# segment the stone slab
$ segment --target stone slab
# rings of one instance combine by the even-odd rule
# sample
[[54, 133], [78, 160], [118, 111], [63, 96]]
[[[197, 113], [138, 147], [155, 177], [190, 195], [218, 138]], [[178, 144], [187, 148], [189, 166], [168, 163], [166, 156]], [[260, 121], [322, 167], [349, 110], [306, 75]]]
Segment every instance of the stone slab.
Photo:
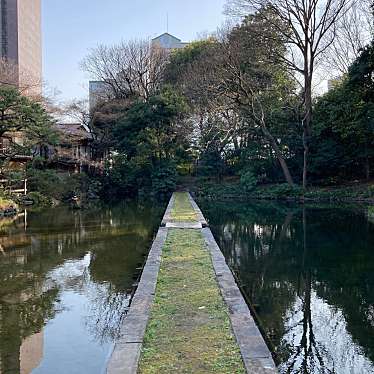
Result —
[[167, 228], [186, 229], [202, 229], [203, 225], [199, 222], [169, 222], [165, 224]]
[[160, 228], [153, 243], [137, 289], [134, 296], [128, 313], [121, 327], [120, 337], [116, 343], [107, 367], [107, 374], [134, 374], [137, 372], [143, 340], [154, 298], [159, 270], [160, 269], [162, 249], [166, 240], [168, 232], [168, 228]]
[[134, 344], [119, 344], [117, 343], [110, 359], [107, 369], [107, 373], [114, 374], [134, 374], [137, 372], [138, 364], [140, 357], [142, 344], [138, 343]]
[[161, 223], [161, 227], [165, 227], [168, 222], [172, 222], [172, 219], [171, 215], [175, 200], [175, 194], [174, 192], [169, 202], [164, 215]]
[[217, 280], [222, 295], [229, 310], [229, 314], [233, 331], [240, 349], [241, 353], [247, 372], [253, 374], [273, 374], [278, 373], [271, 354], [264, 340], [251, 315], [248, 307], [240, 291], [220, 249], [216, 242], [210, 229], [208, 228], [203, 228], [202, 233], [211, 256]]
[[199, 207], [189, 193], [189, 200], [198, 217], [198, 223], [185, 222], [173, 223], [171, 217], [171, 213], [175, 199], [174, 193], [167, 208], [160, 228], [154, 241], [145, 266], [136, 292], [133, 298], [129, 312], [123, 323], [120, 334], [120, 338], [117, 342], [110, 358], [107, 369], [107, 374], [135, 374], [138, 368], [144, 336], [154, 299], [158, 275], [161, 262], [162, 249], [166, 240], [169, 228], [190, 229], [196, 229], [201, 230], [212, 259], [213, 266], [222, 296], [229, 310], [229, 314], [233, 332], [240, 349], [247, 373], [256, 374], [273, 374], [278, 373], [270, 352], [250, 313], [249, 309], [240, 291], [220, 249], [217, 244]]
[[191, 204], [198, 218], [198, 221], [201, 223], [202, 227], [207, 227], [209, 226], [206, 220], [197, 204], [192, 197], [190, 193], [188, 193], [188, 197]]

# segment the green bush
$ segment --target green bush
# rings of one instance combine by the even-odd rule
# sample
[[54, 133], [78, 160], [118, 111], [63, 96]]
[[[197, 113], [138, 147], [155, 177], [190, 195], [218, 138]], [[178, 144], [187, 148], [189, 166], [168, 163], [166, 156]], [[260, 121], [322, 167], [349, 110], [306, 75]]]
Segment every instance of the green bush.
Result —
[[275, 186], [271, 189], [271, 193], [275, 195], [277, 197], [293, 197], [300, 196], [302, 192], [302, 189], [298, 186], [291, 186], [288, 184], [283, 183], [285, 184], [280, 184]]
[[61, 179], [57, 173], [53, 170], [42, 170], [34, 168], [30, 168], [27, 172], [28, 180], [28, 189], [35, 192], [38, 192], [46, 196], [49, 196], [57, 199], [61, 199], [62, 188], [64, 187]]
[[258, 180], [255, 174], [251, 171], [247, 171], [242, 174], [240, 179], [240, 183], [245, 192], [250, 193], [248, 192], [252, 192], [256, 187], [258, 182]]
[[152, 185], [152, 189], [153, 195], [158, 196], [164, 196], [168, 195], [173, 192], [176, 188], [177, 174], [175, 165], [170, 163], [161, 165], [154, 170], [151, 176]]
[[263, 187], [261, 187], [255, 190], [252, 195], [257, 198], [264, 199], [276, 199], [293, 198], [297, 198], [303, 195], [303, 189], [299, 186], [291, 186], [285, 183], [284, 184], [280, 184]]
[[20, 202], [21, 203], [26, 200], [30, 200], [35, 204], [33, 205], [44, 206], [48, 206], [52, 205], [52, 203], [51, 198], [48, 197], [44, 195], [39, 192], [29, 192], [24, 198], [23, 196]]
[[213, 182], [204, 178], [200, 178], [197, 184], [197, 188], [195, 192], [195, 195], [200, 198], [209, 199], [222, 199], [229, 198], [242, 197], [243, 193], [242, 188], [240, 183], [219, 183]]
[[369, 208], [368, 206], [368, 215], [370, 218], [374, 218], [374, 206], [370, 206]]
[[101, 188], [101, 184], [97, 181], [90, 178], [85, 173], [79, 174], [59, 173], [51, 169], [42, 170], [34, 168], [30, 168], [27, 172], [29, 182], [28, 189], [31, 191], [40, 195], [34, 195], [35, 198], [43, 196], [48, 199], [53, 199], [61, 201], [68, 201], [75, 195], [87, 195], [85, 196], [97, 194]]

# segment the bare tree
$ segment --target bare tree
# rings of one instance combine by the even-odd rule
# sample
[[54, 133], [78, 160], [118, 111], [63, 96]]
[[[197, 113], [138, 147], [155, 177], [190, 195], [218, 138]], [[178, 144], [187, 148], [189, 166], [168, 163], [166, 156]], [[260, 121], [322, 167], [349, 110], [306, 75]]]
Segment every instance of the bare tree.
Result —
[[41, 89], [43, 85], [41, 81], [28, 72], [19, 70], [19, 66], [12, 61], [5, 58], [0, 58], [0, 85], [6, 85], [16, 87], [21, 94], [29, 97], [36, 101], [40, 102], [43, 101]]
[[[210, 50], [199, 63], [194, 66], [195, 71], [189, 72], [185, 82], [193, 98], [198, 98], [200, 105], [210, 112], [215, 112], [219, 120], [219, 134], [223, 145], [229, 142], [236, 148], [235, 143], [239, 141], [248, 141], [250, 134], [264, 139], [266, 145], [278, 161], [286, 180], [290, 185], [294, 184], [286, 159], [288, 151], [274, 133], [270, 126], [274, 113], [274, 108], [279, 109], [279, 102], [283, 106], [287, 106], [287, 100], [292, 94], [294, 85], [290, 76], [285, 71], [281, 72], [282, 65], [273, 62], [271, 55], [276, 52], [281, 54], [284, 47], [281, 40], [276, 37], [277, 32], [271, 24], [262, 22], [261, 18], [256, 15], [247, 19], [243, 26], [220, 30], [217, 35], [218, 41], [211, 46]], [[214, 141], [215, 137], [210, 134], [209, 138]]]
[[[284, 41], [288, 47], [288, 54], [279, 57], [288, 68], [302, 76], [302, 101], [303, 113], [302, 118], [304, 154], [303, 173], [303, 188], [307, 187], [308, 166], [312, 132], [312, 111], [313, 107], [312, 94], [312, 85], [318, 60], [331, 45], [335, 39], [338, 22], [350, 8], [355, 0], [227, 0], [227, 13], [243, 16], [259, 11], [267, 22], [271, 22], [284, 37]], [[282, 22], [280, 23], [269, 16], [269, 12], [261, 12], [265, 8], [270, 8]]]
[[337, 23], [336, 30], [336, 36], [329, 47], [324, 54], [321, 63], [322, 68], [331, 75], [337, 75], [342, 76], [346, 74], [351, 64], [356, 60], [363, 49], [371, 40], [374, 34], [374, 26], [371, 11], [371, 0], [363, 0], [354, 3], [350, 9], [344, 13]]
[[113, 98], [118, 99], [126, 99], [130, 97], [140, 97], [146, 100], [156, 91], [160, 88], [161, 81], [168, 58], [167, 52], [162, 48], [152, 45], [149, 40], [136, 40], [134, 41], [123, 41], [119, 44], [110, 46], [100, 45], [91, 51], [89, 55], [84, 59], [81, 65], [84, 71], [90, 73], [93, 78], [97, 80], [105, 83], [110, 87]]
[[10, 62], [6, 59], [1, 57], [0, 62], [0, 84], [3, 85], [9, 85], [16, 86], [18, 81], [18, 70], [17, 65], [14, 64]]
[[62, 110], [63, 115], [64, 114], [73, 120], [78, 122], [78, 123], [82, 124], [89, 129], [90, 128], [91, 120], [91, 116], [89, 111], [88, 102], [87, 100], [83, 99], [74, 99], [76, 100], [72, 100], [66, 104]]
[[[207, 51], [192, 67], [185, 78], [184, 88], [195, 108], [197, 107], [200, 115], [199, 125], [203, 135], [205, 133], [210, 142], [217, 142], [217, 137], [223, 150], [228, 143], [234, 144], [239, 139], [245, 139], [249, 132], [261, 134], [279, 162], [286, 180], [290, 185], [294, 183], [286, 161], [287, 150], [283, 146], [280, 141], [272, 132], [269, 125], [272, 115], [272, 106], [286, 105], [285, 97], [289, 97], [293, 84], [289, 76], [279, 69], [283, 66], [269, 62], [269, 54], [277, 50], [280, 54], [284, 48], [280, 40], [275, 37], [270, 39], [263, 36], [274, 33], [271, 28], [264, 31], [266, 27], [259, 18], [254, 17], [246, 26], [221, 31], [218, 36], [219, 40], [211, 44]], [[242, 119], [238, 120], [238, 114]]]

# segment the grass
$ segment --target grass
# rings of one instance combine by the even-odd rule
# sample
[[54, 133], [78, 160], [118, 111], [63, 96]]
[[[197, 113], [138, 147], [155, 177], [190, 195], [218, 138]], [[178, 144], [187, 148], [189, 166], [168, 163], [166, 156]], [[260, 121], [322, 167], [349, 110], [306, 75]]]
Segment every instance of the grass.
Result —
[[0, 210], [4, 210], [14, 207], [12, 208], [16, 207], [16, 203], [11, 200], [1, 197], [0, 198]]
[[175, 194], [175, 200], [173, 208], [171, 213], [171, 217], [173, 221], [188, 222], [193, 222], [198, 220], [197, 216], [194, 210], [193, 210], [190, 202], [187, 193], [179, 192]]
[[[245, 373], [244, 366], [238, 346], [232, 332], [227, 308], [220, 293], [213, 269], [209, 253], [205, 248], [205, 244], [200, 230], [189, 230], [171, 229], [164, 247], [161, 267], [159, 275], [155, 299], [146, 333], [138, 372], [142, 374], [193, 373], [220, 373], [234, 374]], [[187, 215], [186, 200], [182, 195], [177, 195], [176, 216], [185, 219]]]
[[242, 200], [249, 199], [274, 200], [317, 201], [345, 202], [354, 201], [374, 201], [374, 186], [373, 182], [363, 183], [353, 183], [344, 185], [330, 186], [321, 186], [309, 187], [304, 193], [301, 186], [291, 187], [284, 183], [280, 184], [264, 185], [257, 186], [251, 191], [246, 191], [238, 181], [231, 181], [222, 183], [216, 183], [210, 182], [195, 186], [195, 193], [201, 198], [215, 199], [215, 200], [236, 198]]

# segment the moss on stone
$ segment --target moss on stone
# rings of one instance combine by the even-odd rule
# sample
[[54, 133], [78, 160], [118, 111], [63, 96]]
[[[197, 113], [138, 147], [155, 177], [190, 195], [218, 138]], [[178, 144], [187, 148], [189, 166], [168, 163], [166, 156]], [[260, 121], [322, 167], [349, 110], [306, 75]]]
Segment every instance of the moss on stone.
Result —
[[[212, 263], [200, 230], [189, 230], [171, 229], [164, 247], [161, 267], [159, 275], [155, 299], [145, 337], [139, 369], [139, 373], [143, 374], [176, 373], [245, 373], [240, 351], [232, 331], [227, 307], [222, 299], [215, 276]], [[176, 212], [185, 211], [186, 201], [182, 195], [179, 196]]]
[[198, 220], [197, 216], [195, 212], [192, 207], [192, 206], [188, 197], [188, 194], [183, 192], [178, 192], [180, 193], [175, 193], [175, 200], [173, 208], [171, 212], [171, 217], [173, 221], [186, 222], [193, 222]]

